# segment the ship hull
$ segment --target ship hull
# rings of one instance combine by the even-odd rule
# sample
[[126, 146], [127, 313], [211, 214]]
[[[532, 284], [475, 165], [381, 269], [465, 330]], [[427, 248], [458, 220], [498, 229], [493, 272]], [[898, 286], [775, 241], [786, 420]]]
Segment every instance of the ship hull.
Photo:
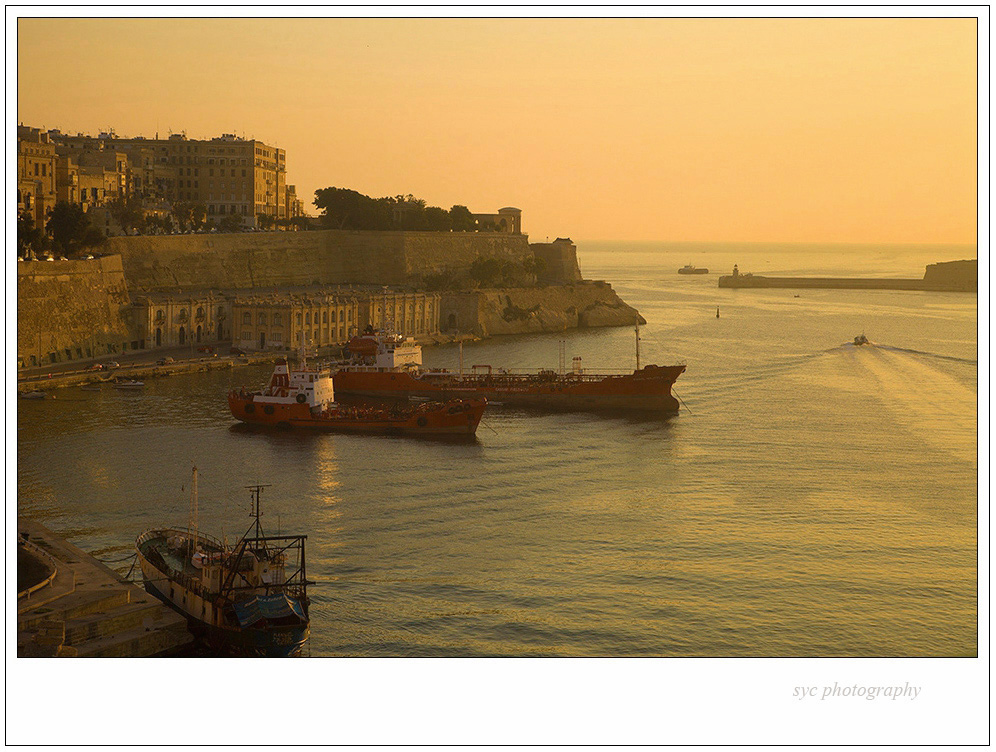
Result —
[[[188, 620], [188, 629], [200, 643], [214, 653], [221, 655], [273, 657], [289, 657], [299, 654], [310, 633], [309, 622], [281, 625], [270, 624], [265, 627], [242, 627], [226, 622], [225, 605], [209, 594], [192, 589], [180, 579], [158, 567], [148, 558], [146, 546], [139, 546], [137, 552], [145, 590]], [[154, 549], [157, 544], [153, 541], [147, 546]]]
[[516, 374], [481, 375], [477, 374], [463, 376], [425, 372], [417, 374], [407, 371], [374, 371], [346, 368], [336, 372], [334, 377], [338, 393], [383, 398], [395, 397], [435, 399], [487, 399], [490, 403], [544, 410], [583, 411], [638, 411], [669, 414], [678, 412], [679, 403], [671, 393], [671, 385], [684, 370], [684, 366], [649, 366], [632, 374], [615, 376], [561, 376], [546, 378]]
[[145, 579], [144, 586], [146, 591], [187, 619], [188, 629], [200, 643], [214, 654], [247, 657], [294, 657], [300, 653], [310, 634], [309, 625], [260, 629], [245, 629], [227, 628], [206, 622], [193, 616], [153, 583], [167, 576], [155, 570], [154, 579]]
[[465, 400], [455, 405], [423, 406], [419, 409], [400, 411], [394, 417], [387, 408], [344, 407], [316, 414], [305, 404], [274, 404], [253, 401], [251, 396], [234, 392], [229, 395], [229, 406], [233, 417], [248, 424], [264, 426], [296, 428], [360, 434], [440, 436], [475, 435], [486, 405], [483, 399]]

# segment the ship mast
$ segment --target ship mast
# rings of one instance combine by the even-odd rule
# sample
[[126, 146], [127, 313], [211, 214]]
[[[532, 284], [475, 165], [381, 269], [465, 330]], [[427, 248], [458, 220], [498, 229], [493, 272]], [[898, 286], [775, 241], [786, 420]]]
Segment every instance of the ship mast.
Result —
[[260, 508], [260, 495], [263, 488], [269, 487], [270, 484], [259, 484], [245, 487], [250, 491], [251, 502], [250, 517], [254, 517], [254, 522], [253, 526], [255, 538], [261, 538], [262, 534], [260, 520], [262, 514]]
[[193, 465], [192, 470], [191, 492], [188, 525], [188, 529], [191, 533], [192, 537], [192, 541], [190, 553], [191, 557], [196, 551], [197, 547], [198, 507], [197, 482], [197, 468]]
[[636, 370], [639, 371], [641, 367], [640, 356], [640, 340], [639, 321], [639, 317], [637, 317], [635, 325], [636, 343]]

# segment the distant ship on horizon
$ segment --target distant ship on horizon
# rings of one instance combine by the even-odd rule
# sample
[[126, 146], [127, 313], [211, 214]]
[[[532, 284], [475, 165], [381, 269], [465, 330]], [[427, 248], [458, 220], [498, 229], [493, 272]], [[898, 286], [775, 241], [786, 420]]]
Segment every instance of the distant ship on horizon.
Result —
[[708, 274], [710, 271], [706, 268], [698, 268], [691, 264], [687, 264], [678, 270], [678, 274]]

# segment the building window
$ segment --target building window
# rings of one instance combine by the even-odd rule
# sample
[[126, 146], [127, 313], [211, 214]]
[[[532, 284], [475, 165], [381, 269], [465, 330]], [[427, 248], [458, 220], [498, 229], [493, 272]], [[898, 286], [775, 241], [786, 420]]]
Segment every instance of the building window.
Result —
[[282, 326], [282, 318], [280, 313], [274, 313], [272, 318], [272, 322], [273, 326]]
[[251, 313], [246, 311], [243, 315], [243, 325], [250, 325], [251, 323]]
[[311, 322], [311, 316], [310, 312], [309, 312], [305, 314], [305, 324], [310, 326]]
[[296, 316], [296, 322], [299, 327], [302, 325], [302, 320], [303, 318], [301, 313], [297, 313]]
[[328, 311], [324, 311], [322, 317], [322, 323], [327, 324], [329, 320], [328, 315]]
[[265, 326], [266, 322], [266, 314], [261, 312], [258, 316], [258, 324], [261, 326]]

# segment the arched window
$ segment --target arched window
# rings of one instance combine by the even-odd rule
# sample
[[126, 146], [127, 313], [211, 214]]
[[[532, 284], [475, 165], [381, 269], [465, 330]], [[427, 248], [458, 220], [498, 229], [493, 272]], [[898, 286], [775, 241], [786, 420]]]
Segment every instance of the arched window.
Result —
[[282, 318], [280, 313], [274, 313], [272, 319], [272, 324], [275, 326], [282, 326]]
[[296, 317], [296, 322], [299, 327], [302, 325], [302, 314], [297, 312]]
[[340, 309], [338, 313], [338, 319], [341, 324], [344, 320], [344, 309]]
[[323, 316], [322, 320], [324, 324], [328, 324], [328, 312], [327, 310], [323, 312]]
[[197, 312], [197, 316], [199, 317], [203, 317], [204, 313], [204, 311], [203, 307], [198, 307]]
[[259, 313], [258, 316], [258, 324], [261, 326], [265, 326], [267, 317], [265, 313]]
[[309, 312], [305, 314], [305, 324], [310, 326], [311, 322], [311, 313]]
[[246, 311], [243, 315], [243, 324], [246, 325], [251, 325], [251, 313]]

